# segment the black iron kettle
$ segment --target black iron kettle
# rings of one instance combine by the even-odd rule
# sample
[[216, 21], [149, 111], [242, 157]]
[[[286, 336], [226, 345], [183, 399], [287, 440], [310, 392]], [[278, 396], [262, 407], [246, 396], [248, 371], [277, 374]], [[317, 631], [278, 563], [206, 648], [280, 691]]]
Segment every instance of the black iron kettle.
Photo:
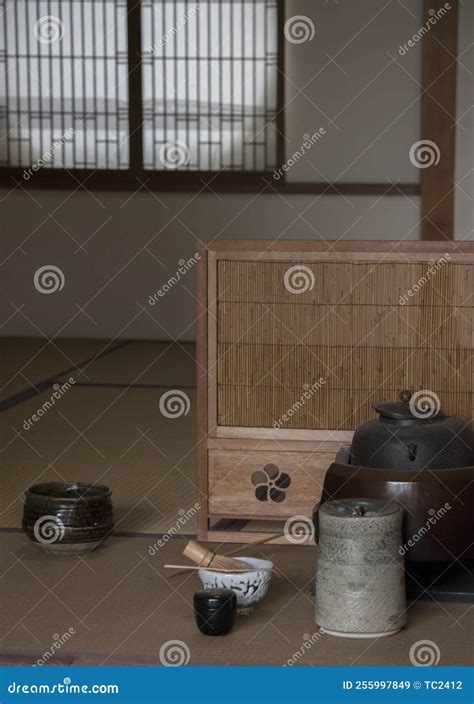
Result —
[[421, 391], [413, 394], [409, 391], [401, 391], [399, 402], [374, 404], [373, 408], [379, 413], [379, 418], [364, 424], [355, 431], [351, 447], [351, 464], [359, 466], [398, 469], [430, 470], [474, 466], [474, 435], [465, 422], [453, 417], [446, 416], [441, 412], [439, 398], [433, 392]]

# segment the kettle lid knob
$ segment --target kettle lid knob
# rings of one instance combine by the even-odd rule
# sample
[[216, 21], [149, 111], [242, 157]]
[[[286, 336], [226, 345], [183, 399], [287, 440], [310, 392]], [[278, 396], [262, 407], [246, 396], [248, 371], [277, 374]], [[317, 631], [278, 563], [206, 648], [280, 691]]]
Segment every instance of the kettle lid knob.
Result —
[[399, 393], [399, 402], [377, 403], [372, 406], [377, 413], [383, 418], [387, 418], [393, 420], [428, 420], [436, 417], [439, 419], [444, 417], [439, 408], [436, 409], [436, 412], [425, 412], [422, 406], [419, 407], [423, 410], [416, 412], [417, 404], [414, 404], [415, 411], [412, 407], [415, 400], [419, 404], [426, 399], [417, 400], [417, 395], [421, 393], [414, 394], [409, 390], [404, 390]]

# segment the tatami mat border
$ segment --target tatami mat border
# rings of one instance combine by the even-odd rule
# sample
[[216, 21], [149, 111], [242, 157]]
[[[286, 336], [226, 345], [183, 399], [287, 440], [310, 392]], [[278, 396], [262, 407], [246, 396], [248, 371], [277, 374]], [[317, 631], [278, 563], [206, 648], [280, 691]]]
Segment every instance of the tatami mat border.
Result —
[[35, 387], [31, 386], [7, 398], [0, 402], [0, 412], [5, 411], [37, 396], [54, 385], [54, 383], [60, 382], [63, 377], [94, 361], [104, 357], [132, 343], [134, 341], [123, 341], [109, 349], [104, 351], [85, 360], [60, 372], [35, 383]]

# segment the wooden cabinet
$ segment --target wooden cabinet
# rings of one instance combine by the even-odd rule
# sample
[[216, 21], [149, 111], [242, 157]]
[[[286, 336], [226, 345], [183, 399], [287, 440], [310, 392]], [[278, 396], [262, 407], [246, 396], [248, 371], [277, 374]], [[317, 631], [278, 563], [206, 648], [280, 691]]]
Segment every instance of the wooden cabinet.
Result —
[[249, 241], [218, 241], [201, 248], [198, 269], [198, 482], [201, 509], [198, 521], [200, 539], [246, 540], [249, 533], [226, 530], [220, 535], [208, 527], [217, 519], [239, 519], [241, 528], [247, 520], [284, 520], [295, 515], [309, 516], [320, 496], [325, 473], [342, 444], [349, 444], [355, 427], [375, 417], [371, 404], [396, 400], [401, 389], [429, 390], [439, 396], [443, 411], [472, 423], [474, 400], [473, 332], [474, 328], [474, 243], [448, 242], [371, 242]]

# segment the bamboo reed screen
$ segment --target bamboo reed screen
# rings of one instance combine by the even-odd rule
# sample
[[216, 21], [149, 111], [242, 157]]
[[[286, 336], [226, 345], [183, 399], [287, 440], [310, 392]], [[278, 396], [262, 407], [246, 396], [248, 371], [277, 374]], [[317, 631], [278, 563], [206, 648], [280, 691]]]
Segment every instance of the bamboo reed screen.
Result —
[[[408, 254], [403, 261], [265, 261], [219, 260], [217, 264], [217, 402], [218, 424], [222, 426], [275, 427], [314, 429], [351, 430], [376, 416], [370, 405], [377, 401], [395, 401], [401, 389], [429, 390], [439, 396], [444, 412], [472, 422], [474, 402], [473, 363], [474, 303], [474, 267], [468, 261], [445, 263], [431, 277], [427, 272], [434, 260], [411, 261]], [[294, 293], [285, 286], [285, 278], [295, 267], [302, 270], [300, 285], [306, 291]], [[310, 388], [321, 379], [320, 389]]]

